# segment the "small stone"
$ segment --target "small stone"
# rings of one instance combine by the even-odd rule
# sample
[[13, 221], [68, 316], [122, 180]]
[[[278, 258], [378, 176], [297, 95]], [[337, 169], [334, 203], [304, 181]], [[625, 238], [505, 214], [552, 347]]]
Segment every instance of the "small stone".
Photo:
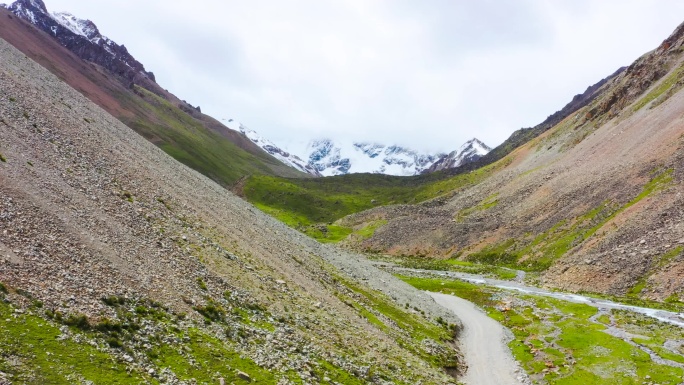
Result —
[[237, 376], [243, 380], [249, 382], [251, 382], [252, 381], [250, 376], [246, 373], [239, 370], [237, 370]]

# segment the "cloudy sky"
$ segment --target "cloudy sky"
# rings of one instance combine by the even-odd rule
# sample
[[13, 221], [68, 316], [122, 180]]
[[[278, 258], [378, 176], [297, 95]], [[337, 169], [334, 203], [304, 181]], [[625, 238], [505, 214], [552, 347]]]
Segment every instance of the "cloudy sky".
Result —
[[296, 150], [296, 144], [323, 137], [341, 140], [374, 141], [411, 146], [416, 149], [450, 151], [472, 137], [477, 137], [494, 147], [520, 127], [534, 126], [568, 102], [576, 94], [660, 44], [684, 18], [684, 0], [424, 0], [252, 0], [248, 1], [202, 0], [187, 1], [155, 0], [44, 0], [50, 11], [69, 11], [79, 17], [93, 20], [105, 35], [126, 46], [156, 76], [159, 84], [218, 119], [235, 119], [268, 138]]

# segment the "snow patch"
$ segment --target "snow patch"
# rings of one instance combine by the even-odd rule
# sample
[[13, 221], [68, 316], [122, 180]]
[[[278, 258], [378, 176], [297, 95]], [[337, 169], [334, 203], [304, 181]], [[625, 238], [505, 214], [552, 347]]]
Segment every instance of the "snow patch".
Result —
[[232, 119], [225, 123], [228, 128], [241, 133], [247, 137], [252, 142], [281, 162], [300, 171], [317, 176], [321, 176], [318, 172], [299, 157], [284, 150], [270, 141], [262, 137], [255, 131], [249, 129], [240, 123]]
[[433, 164], [436, 160], [445, 155], [440, 153], [433, 154], [427, 153], [420, 153], [414, 150], [394, 145], [388, 146], [380, 143], [358, 142], [334, 142], [328, 139], [311, 141], [306, 151], [309, 164], [318, 170], [322, 175], [327, 176], [341, 175], [351, 173], [376, 173], [400, 176], [409, 176], [419, 174]]
[[80, 19], [67, 12], [53, 12], [50, 16], [58, 23], [75, 34], [82, 36], [97, 44], [96, 39], [98, 42], [101, 36], [96, 26], [91, 21]]

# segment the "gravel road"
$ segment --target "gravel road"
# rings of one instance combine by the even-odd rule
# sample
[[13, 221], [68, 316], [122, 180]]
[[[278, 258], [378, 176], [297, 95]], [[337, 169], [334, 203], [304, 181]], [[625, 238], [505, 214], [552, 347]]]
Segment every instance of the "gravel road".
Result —
[[472, 303], [458, 297], [445, 294], [428, 292], [436, 302], [455, 313], [461, 320], [464, 326], [464, 331], [461, 339], [462, 349], [468, 369], [465, 376], [461, 380], [470, 385], [522, 385], [528, 383], [520, 368], [512, 356], [506, 343], [510, 338], [510, 333], [502, 325], [490, 318]]

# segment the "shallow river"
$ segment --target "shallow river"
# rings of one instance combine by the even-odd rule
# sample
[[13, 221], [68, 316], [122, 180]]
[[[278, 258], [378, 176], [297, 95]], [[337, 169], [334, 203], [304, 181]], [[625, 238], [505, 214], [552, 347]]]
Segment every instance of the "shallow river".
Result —
[[608, 300], [589, 297], [577, 294], [551, 291], [540, 288], [524, 285], [523, 283], [488, 278], [477, 275], [459, 272], [426, 270], [405, 268], [395, 266], [391, 269], [399, 272], [403, 271], [420, 273], [424, 273], [451, 278], [455, 278], [476, 284], [489, 286], [512, 291], [528, 294], [549, 297], [568, 301], [576, 303], [582, 303], [602, 309], [621, 309], [636, 312], [680, 327], [684, 327], [684, 314], [664, 310], [628, 305]]

